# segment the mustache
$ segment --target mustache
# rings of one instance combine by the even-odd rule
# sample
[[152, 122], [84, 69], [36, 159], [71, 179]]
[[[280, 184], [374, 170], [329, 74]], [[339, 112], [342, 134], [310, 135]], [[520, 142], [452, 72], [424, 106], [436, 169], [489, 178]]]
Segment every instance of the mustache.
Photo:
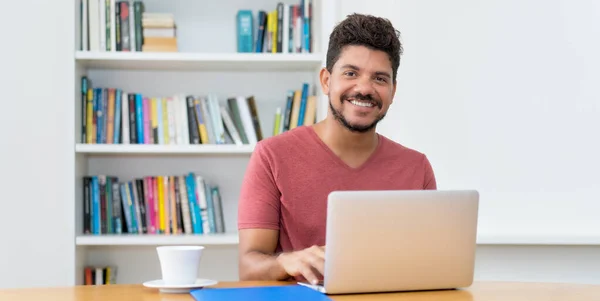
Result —
[[377, 107], [381, 109], [382, 108], [382, 104], [380, 100], [375, 98], [370, 94], [368, 94], [364, 95], [360, 93], [357, 93], [353, 94], [343, 94], [341, 97], [341, 101], [345, 101], [349, 99], [353, 99], [361, 101], [369, 101], [376, 105]]

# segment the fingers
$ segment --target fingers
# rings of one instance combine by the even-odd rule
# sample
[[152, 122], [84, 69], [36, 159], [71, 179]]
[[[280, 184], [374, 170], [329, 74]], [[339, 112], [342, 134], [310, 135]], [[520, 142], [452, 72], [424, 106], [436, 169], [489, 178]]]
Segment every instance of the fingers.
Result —
[[319, 277], [313, 271], [310, 265], [308, 264], [302, 264], [299, 271], [305, 279], [314, 285], [318, 284], [319, 280]]
[[309, 248], [300, 253], [299, 264], [300, 264], [299, 271], [306, 280], [313, 284], [317, 284], [319, 280], [323, 278], [324, 270], [324, 252], [318, 247], [314, 246], [314, 247]]
[[321, 275], [325, 274], [324, 273], [324, 258], [314, 253], [308, 253], [304, 259], [305, 263], [306, 264], [315, 269]]
[[309, 282], [313, 284], [318, 284], [319, 280], [323, 278], [324, 272], [325, 250], [325, 246], [314, 246], [300, 251], [294, 252], [285, 256], [280, 256], [280, 264], [282, 264], [288, 275], [295, 277], [297, 276], [301, 276]]

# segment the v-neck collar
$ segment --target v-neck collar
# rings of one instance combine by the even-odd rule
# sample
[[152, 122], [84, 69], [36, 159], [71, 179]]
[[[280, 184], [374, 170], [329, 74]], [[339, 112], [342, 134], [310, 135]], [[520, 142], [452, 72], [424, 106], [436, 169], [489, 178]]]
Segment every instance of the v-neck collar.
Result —
[[360, 172], [370, 164], [378, 156], [382, 149], [384, 144], [383, 137], [377, 133], [377, 145], [375, 149], [369, 157], [360, 166], [356, 167], [352, 167], [345, 162], [337, 155], [333, 151], [318, 135], [315, 130], [313, 126], [307, 126], [311, 137], [329, 154], [336, 163], [345, 169], [349, 171], [356, 172]]

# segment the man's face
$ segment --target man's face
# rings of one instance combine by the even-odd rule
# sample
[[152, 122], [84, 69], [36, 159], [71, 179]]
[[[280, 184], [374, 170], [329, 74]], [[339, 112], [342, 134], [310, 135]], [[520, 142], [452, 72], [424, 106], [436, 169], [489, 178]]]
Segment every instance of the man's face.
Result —
[[338, 60], [332, 68], [331, 74], [324, 68], [321, 72], [321, 82], [324, 93], [328, 95], [331, 109], [334, 118], [352, 132], [365, 132], [374, 128], [379, 121], [383, 119], [394, 98], [396, 86], [392, 78], [392, 65], [386, 53], [382, 51], [373, 50], [363, 46], [345, 46]]

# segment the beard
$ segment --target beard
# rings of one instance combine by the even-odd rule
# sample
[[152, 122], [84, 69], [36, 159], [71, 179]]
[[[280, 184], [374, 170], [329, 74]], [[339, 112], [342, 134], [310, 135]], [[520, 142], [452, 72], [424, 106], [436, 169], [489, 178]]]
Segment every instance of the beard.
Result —
[[[381, 114], [371, 123], [366, 125], [362, 125], [352, 124], [346, 119], [340, 110], [335, 109], [333, 105], [330, 96], [329, 99], [329, 106], [334, 117], [341, 125], [347, 129], [352, 132], [359, 133], [364, 133], [369, 131], [376, 127], [379, 122], [385, 118], [385, 114]], [[363, 101], [367, 100], [372, 101], [380, 110], [382, 107], [381, 101], [374, 99], [371, 95], [367, 95], [357, 94], [351, 96], [344, 94], [340, 98], [340, 104], [343, 104], [343, 102], [350, 98]]]

